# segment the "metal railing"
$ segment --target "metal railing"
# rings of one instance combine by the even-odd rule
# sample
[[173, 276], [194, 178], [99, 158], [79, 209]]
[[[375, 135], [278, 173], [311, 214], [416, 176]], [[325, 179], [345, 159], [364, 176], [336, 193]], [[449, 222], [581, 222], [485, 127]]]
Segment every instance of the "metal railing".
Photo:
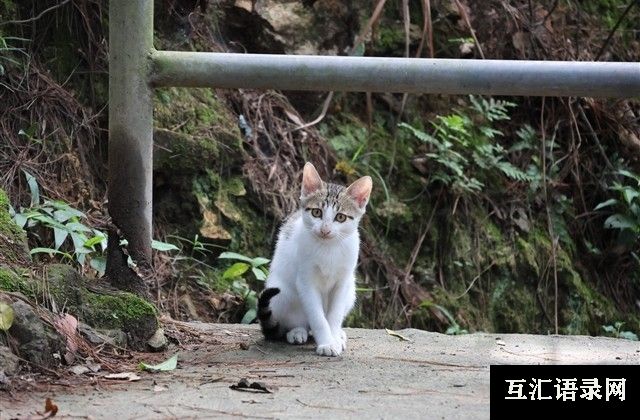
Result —
[[111, 0], [109, 14], [110, 29], [109, 67], [109, 212], [114, 223], [128, 241], [129, 252], [136, 261], [150, 261], [151, 252], [153, 87], [168, 86], [330, 91], [350, 91], [545, 96], [640, 97], [640, 63], [437, 59], [275, 55], [158, 51], [153, 48], [153, 0]]

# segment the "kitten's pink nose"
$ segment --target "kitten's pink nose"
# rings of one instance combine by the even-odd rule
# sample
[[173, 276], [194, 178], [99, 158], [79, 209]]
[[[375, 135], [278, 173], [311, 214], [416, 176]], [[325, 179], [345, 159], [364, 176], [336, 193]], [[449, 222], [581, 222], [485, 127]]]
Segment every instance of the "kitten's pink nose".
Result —
[[326, 237], [330, 235], [331, 232], [330, 229], [322, 228], [320, 229], [320, 233], [322, 237]]

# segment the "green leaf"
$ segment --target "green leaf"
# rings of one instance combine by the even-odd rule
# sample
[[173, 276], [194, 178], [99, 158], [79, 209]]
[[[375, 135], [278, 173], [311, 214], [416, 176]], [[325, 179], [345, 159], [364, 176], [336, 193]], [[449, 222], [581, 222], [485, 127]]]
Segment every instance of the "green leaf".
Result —
[[256, 318], [257, 316], [257, 310], [252, 308], [247, 311], [243, 317], [241, 321], [242, 324], [249, 324], [253, 322]]
[[634, 174], [629, 171], [622, 169], [617, 171], [618, 173], [619, 174], [634, 180], [640, 185], [640, 176]]
[[157, 365], [151, 365], [141, 362], [138, 366], [140, 370], [145, 370], [154, 373], [165, 371], [171, 371], [177, 368], [178, 355], [177, 354], [163, 362]]
[[88, 248], [92, 248], [97, 244], [101, 243], [105, 238], [104, 235], [96, 235], [86, 241], [83, 245], [84, 247]]
[[598, 204], [594, 209], [594, 211], [600, 210], [600, 209], [614, 205], [618, 203], [618, 200], [614, 198], [612, 198], [610, 199], [605, 201]]
[[77, 222], [69, 222], [64, 225], [70, 230], [76, 232], [91, 232], [91, 229], [87, 226], [81, 223]]
[[616, 330], [613, 326], [609, 325], [604, 325], [606, 326], [602, 326], [603, 330], [608, 333], [615, 333], [616, 331]]
[[640, 191], [637, 190], [632, 187], [628, 186], [627, 186], [622, 189], [623, 196], [627, 204], [631, 204], [634, 199], [638, 197], [640, 197]]
[[12, 325], [14, 318], [14, 311], [12, 307], [4, 302], [0, 302], [0, 330], [4, 331], [8, 331]]
[[614, 214], [605, 220], [604, 227], [610, 229], [620, 229], [622, 230], [627, 229], [632, 230], [637, 230], [640, 226], [640, 224], [627, 216], [622, 214]]
[[27, 183], [29, 187], [31, 196], [31, 207], [37, 206], [40, 202], [40, 192], [38, 184], [36, 178], [24, 169], [22, 171], [26, 178]]
[[223, 280], [239, 277], [243, 274], [250, 268], [249, 264], [239, 262], [235, 263], [230, 267], [223, 273]]
[[164, 252], [169, 251], [179, 250], [180, 249], [176, 246], [172, 244], [165, 242], [154, 240], [152, 242], [152, 248], [158, 251]]
[[255, 276], [257, 280], [261, 281], [265, 281], [267, 278], [267, 276], [260, 268], [252, 267], [252, 271]]
[[53, 228], [54, 232], [54, 245], [55, 249], [60, 249], [60, 248], [66, 239], [69, 234], [68, 230], [57, 228], [59, 227], [55, 227]]
[[14, 221], [20, 228], [24, 229], [28, 219], [26, 215], [22, 213], [16, 213], [14, 217]]
[[95, 256], [97, 257], [92, 257], [89, 264], [97, 272], [99, 276], [103, 276], [106, 270], [106, 258], [102, 256]]
[[630, 331], [622, 331], [619, 333], [619, 337], [625, 339], [635, 341], [639, 341], [639, 340], [638, 336], [634, 333]]
[[244, 261], [251, 264], [252, 263], [252, 259], [244, 255], [233, 252], [223, 252], [217, 257], [220, 259], [233, 259], [237, 260]]
[[30, 255], [36, 255], [34, 254], [45, 253], [51, 255], [55, 254], [58, 255], [62, 255], [62, 256], [70, 259], [72, 258], [70, 254], [65, 252], [50, 248], [42, 247], [37, 247], [30, 250]]
[[65, 225], [60, 223], [51, 217], [45, 214], [36, 211], [28, 215], [28, 218], [32, 219], [52, 228], [55, 227], [65, 230], [69, 230]]
[[259, 267], [266, 264], [270, 262], [270, 260], [266, 258], [262, 257], [256, 257], [251, 260], [251, 263], [253, 267]]
[[81, 233], [73, 231], [70, 233], [73, 242], [75, 251], [76, 253], [81, 252], [84, 248], [85, 250], [84, 245], [88, 239], [83, 233]]

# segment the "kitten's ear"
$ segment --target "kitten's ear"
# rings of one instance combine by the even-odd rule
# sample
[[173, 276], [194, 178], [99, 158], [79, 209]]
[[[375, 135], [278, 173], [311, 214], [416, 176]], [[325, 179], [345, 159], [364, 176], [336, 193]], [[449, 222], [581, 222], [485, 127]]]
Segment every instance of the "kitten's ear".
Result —
[[365, 176], [360, 178], [351, 184], [347, 189], [347, 194], [354, 199], [360, 208], [364, 208], [368, 202], [372, 188], [372, 178], [369, 176]]
[[322, 186], [322, 181], [318, 173], [313, 165], [309, 162], [307, 162], [304, 167], [303, 172], [303, 176], [301, 192], [301, 196], [305, 197], [319, 190]]

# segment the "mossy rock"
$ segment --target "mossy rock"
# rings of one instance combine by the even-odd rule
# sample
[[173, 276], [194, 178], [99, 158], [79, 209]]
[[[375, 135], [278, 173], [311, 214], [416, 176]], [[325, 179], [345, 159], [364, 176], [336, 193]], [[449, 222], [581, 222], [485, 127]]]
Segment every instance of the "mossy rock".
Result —
[[26, 237], [26, 233], [14, 222], [9, 212], [9, 201], [5, 191], [0, 188], [0, 265], [9, 266], [24, 266], [30, 263], [30, 258]]
[[89, 288], [85, 279], [72, 267], [60, 264], [55, 264], [47, 267], [47, 286], [52, 300], [59, 307], [65, 307], [81, 321], [95, 328], [102, 329], [119, 329], [126, 333], [129, 346], [138, 349], [145, 349], [146, 341], [158, 330], [157, 310], [153, 304], [131, 293], [115, 291], [100, 291], [94, 288]]
[[31, 298], [36, 297], [36, 288], [34, 282], [30, 281], [30, 278], [26, 270], [22, 270], [17, 268], [0, 267], [0, 291], [16, 292], [21, 293], [25, 296]]

